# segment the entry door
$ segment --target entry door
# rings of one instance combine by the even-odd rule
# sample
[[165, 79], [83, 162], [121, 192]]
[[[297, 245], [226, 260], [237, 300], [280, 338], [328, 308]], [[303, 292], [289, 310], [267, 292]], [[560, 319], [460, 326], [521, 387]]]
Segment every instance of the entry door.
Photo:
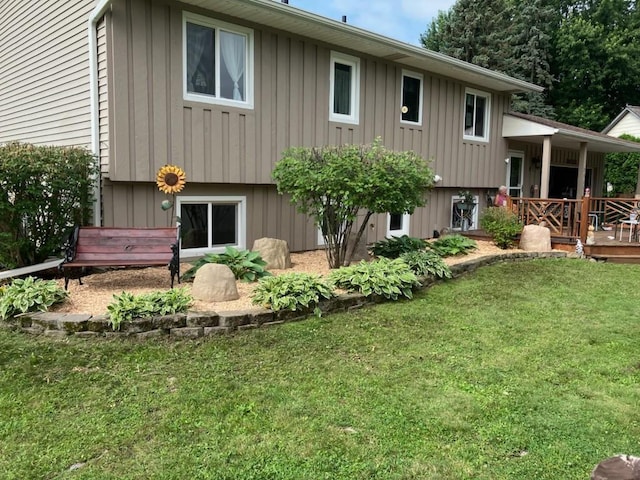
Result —
[[507, 174], [506, 185], [508, 188], [508, 192], [511, 197], [522, 197], [523, 172], [524, 154], [523, 152], [511, 151], [509, 153], [509, 160], [507, 168]]

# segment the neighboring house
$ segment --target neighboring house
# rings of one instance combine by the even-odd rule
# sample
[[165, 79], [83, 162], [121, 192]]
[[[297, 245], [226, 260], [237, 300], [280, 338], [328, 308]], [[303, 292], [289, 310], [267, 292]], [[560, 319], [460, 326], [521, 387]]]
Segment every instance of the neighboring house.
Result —
[[181, 166], [187, 173], [187, 185], [176, 199], [183, 230], [183, 254], [197, 254], [231, 245], [249, 249], [255, 239], [266, 236], [285, 239], [293, 251], [318, 248], [322, 241], [312, 220], [295, 212], [287, 198], [278, 195], [270, 173], [286, 147], [370, 142], [380, 135], [388, 149], [413, 150], [432, 163], [432, 168], [441, 179], [425, 206], [410, 215], [374, 215], [367, 230], [367, 242], [405, 233], [429, 238], [435, 229], [463, 227], [456, 204], [460, 190], [470, 190], [479, 201], [470, 228], [477, 226], [478, 211], [486, 206], [486, 196], [505, 183], [513, 196], [530, 196], [536, 183], [542, 196], [575, 196], [582, 192], [586, 181], [595, 192], [601, 190], [604, 151], [640, 151], [640, 147], [612, 137], [507, 111], [513, 92], [540, 92], [542, 88], [520, 80], [270, 0], [207, 0], [163, 1], [123, 0], [26, 2], [6, 0], [0, 7], [4, 49], [0, 49], [0, 142], [15, 140], [45, 143], [86, 145], [99, 155], [102, 171], [96, 221], [106, 226], [157, 226], [172, 222], [160, 205], [163, 196], [154, 184], [156, 171], [165, 163]]
[[623, 134], [631, 135], [640, 139], [640, 106], [626, 105], [620, 114], [604, 129], [602, 133], [617, 137], [619, 137]]

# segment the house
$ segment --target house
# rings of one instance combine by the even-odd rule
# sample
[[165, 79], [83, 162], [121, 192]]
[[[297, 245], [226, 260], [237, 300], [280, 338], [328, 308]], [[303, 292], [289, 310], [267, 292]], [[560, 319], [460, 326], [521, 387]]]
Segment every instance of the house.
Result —
[[624, 134], [631, 135], [640, 139], [640, 106], [626, 105], [619, 115], [601, 132], [612, 136], [619, 137]]
[[[175, 200], [182, 223], [182, 255], [215, 251], [228, 244], [249, 249], [255, 239], [266, 236], [286, 239], [292, 251], [316, 249], [323, 240], [312, 220], [295, 212], [287, 198], [278, 195], [270, 171], [287, 147], [370, 142], [379, 135], [388, 149], [413, 150], [428, 160], [440, 180], [425, 206], [408, 215], [390, 213], [373, 216], [366, 234], [368, 243], [402, 233], [429, 238], [435, 229], [475, 227], [487, 196], [505, 183], [513, 196], [578, 196], [586, 184], [601, 191], [603, 155], [609, 151], [640, 151], [640, 146], [608, 136], [509, 112], [510, 96], [518, 92], [540, 92], [542, 87], [271, 0], [98, 0], [50, 0], [26, 4], [19, 0], [6, 0], [0, 7], [4, 47], [0, 54], [0, 143], [12, 140], [69, 145], [85, 145], [97, 154], [102, 168], [94, 221], [105, 226], [162, 226], [174, 221], [159, 205], [166, 197], [155, 187], [155, 173], [165, 164], [179, 165], [187, 172], [187, 185]], [[466, 224], [456, 206], [460, 190], [470, 190], [479, 206]]]

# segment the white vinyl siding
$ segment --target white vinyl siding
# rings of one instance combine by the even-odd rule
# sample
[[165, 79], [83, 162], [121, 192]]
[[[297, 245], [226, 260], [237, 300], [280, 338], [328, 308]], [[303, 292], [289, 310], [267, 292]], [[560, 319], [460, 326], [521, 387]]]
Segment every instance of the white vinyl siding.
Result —
[[0, 18], [12, 20], [3, 22], [3, 28], [0, 32], [0, 84], [0, 143], [15, 140], [37, 144], [76, 145], [89, 147], [91, 142], [87, 19], [96, 1], [90, 0], [72, 0], [65, 2], [50, 0], [27, 2], [20, 0], [9, 0], [0, 4]]
[[624, 134], [632, 135], [635, 137], [640, 137], [640, 119], [636, 116], [630, 113], [626, 113], [620, 120], [607, 134], [613, 136], [618, 137]]

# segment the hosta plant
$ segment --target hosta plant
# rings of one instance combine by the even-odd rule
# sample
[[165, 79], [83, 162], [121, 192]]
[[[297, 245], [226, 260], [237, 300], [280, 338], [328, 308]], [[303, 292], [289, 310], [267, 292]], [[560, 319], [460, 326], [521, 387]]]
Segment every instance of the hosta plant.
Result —
[[461, 255], [465, 255], [477, 248], [477, 243], [473, 240], [458, 234], [443, 236], [428, 245], [430, 249], [442, 257]]
[[291, 273], [264, 278], [259, 281], [251, 296], [252, 302], [274, 311], [287, 310], [295, 311], [314, 308], [314, 313], [319, 314], [318, 303], [323, 299], [329, 299], [335, 296], [332, 288], [318, 275], [303, 273]]
[[183, 288], [181, 289], [173, 289], [166, 291], [158, 291], [145, 294], [135, 295], [127, 292], [123, 292], [119, 295], [113, 295], [113, 301], [107, 307], [109, 317], [113, 330], [118, 330], [122, 322], [133, 320], [135, 318], [140, 318], [167, 315], [186, 312], [193, 301], [193, 297]]
[[350, 292], [358, 292], [366, 296], [377, 295], [394, 301], [403, 296], [412, 299], [412, 287], [420, 285], [416, 276], [405, 262], [399, 259], [390, 260], [384, 257], [371, 262], [360, 261], [360, 263], [332, 271], [329, 276], [329, 280], [337, 287]]
[[449, 267], [444, 261], [441, 256], [433, 251], [416, 251], [404, 253], [399, 258], [403, 260], [416, 275], [424, 277], [431, 276], [439, 278], [451, 278], [452, 275]]
[[0, 287], [0, 319], [5, 320], [21, 313], [25, 313], [31, 311], [47, 311], [50, 306], [56, 303], [62, 302], [69, 294], [53, 280], [46, 281], [29, 276], [24, 279], [15, 279], [11, 284]]
[[422, 250], [424, 250], [427, 244], [427, 242], [421, 239], [408, 236], [409, 235], [403, 235], [399, 237], [393, 236], [377, 242], [372, 246], [371, 251], [376, 257], [384, 257], [392, 259], [397, 258], [404, 253]]
[[261, 258], [260, 253], [247, 250], [239, 250], [233, 247], [227, 246], [224, 253], [216, 254], [207, 254], [193, 263], [191, 268], [184, 273], [182, 277], [183, 280], [192, 280], [199, 268], [208, 263], [214, 263], [226, 265], [231, 269], [236, 279], [245, 281], [252, 282], [264, 277], [272, 275], [265, 269], [267, 263]]

